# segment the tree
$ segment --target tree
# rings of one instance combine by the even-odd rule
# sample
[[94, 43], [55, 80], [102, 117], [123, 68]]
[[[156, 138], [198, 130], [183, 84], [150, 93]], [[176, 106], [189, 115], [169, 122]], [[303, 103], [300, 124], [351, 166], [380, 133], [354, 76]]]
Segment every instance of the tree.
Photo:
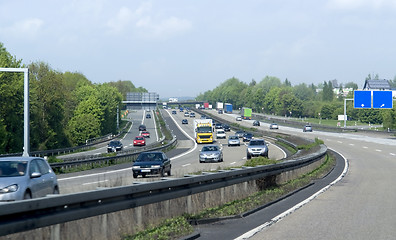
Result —
[[327, 82], [324, 82], [323, 86], [322, 95], [323, 93], [322, 97], [322, 100], [325, 101], [332, 101], [334, 97], [334, 94], [332, 84], [330, 80], [327, 84]]
[[352, 88], [353, 90], [357, 90], [358, 89], [358, 85], [356, 83], [352, 82], [349, 82], [345, 84], [344, 88]]

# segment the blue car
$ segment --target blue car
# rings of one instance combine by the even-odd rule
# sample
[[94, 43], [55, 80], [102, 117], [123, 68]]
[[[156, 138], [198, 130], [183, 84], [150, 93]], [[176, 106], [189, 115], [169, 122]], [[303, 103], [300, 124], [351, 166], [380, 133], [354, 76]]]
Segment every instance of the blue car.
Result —
[[140, 175], [143, 177], [146, 177], [146, 175], [158, 175], [158, 174], [162, 177], [164, 177], [166, 172], [169, 177], [171, 174], [171, 162], [169, 158], [162, 152], [158, 151], [159, 152], [146, 152], [140, 153], [138, 157], [135, 162], [134, 162], [132, 167], [133, 177], [136, 178]]

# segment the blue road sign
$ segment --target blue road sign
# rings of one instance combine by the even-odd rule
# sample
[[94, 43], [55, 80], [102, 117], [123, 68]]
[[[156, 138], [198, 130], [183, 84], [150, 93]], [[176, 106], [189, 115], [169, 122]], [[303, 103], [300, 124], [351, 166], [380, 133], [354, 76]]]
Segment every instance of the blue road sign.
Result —
[[373, 91], [373, 108], [387, 109], [391, 109], [393, 108], [393, 104], [392, 91]]
[[371, 108], [371, 91], [354, 91], [354, 108]]

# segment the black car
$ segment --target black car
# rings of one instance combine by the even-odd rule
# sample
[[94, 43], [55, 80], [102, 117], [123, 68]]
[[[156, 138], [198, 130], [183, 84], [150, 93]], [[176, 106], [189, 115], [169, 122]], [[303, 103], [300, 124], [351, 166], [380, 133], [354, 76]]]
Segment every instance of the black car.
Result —
[[230, 126], [226, 124], [223, 124], [223, 127], [224, 131], [229, 132], [230, 130]]
[[186, 119], [182, 119], [182, 124], [188, 124], [188, 120]]
[[159, 174], [163, 178], [166, 172], [169, 177], [171, 174], [171, 162], [169, 158], [162, 152], [158, 151], [159, 152], [144, 152], [140, 153], [140, 154], [134, 163], [132, 167], [133, 177], [136, 178], [140, 175], [143, 177], [146, 177], [146, 175], [152, 175]]
[[220, 123], [216, 123], [215, 125], [215, 129], [220, 129], [224, 126]]
[[237, 136], [240, 138], [242, 138], [245, 132], [243, 131], [236, 131], [235, 134]]
[[112, 141], [111, 140], [107, 147], [107, 151], [108, 153], [113, 152], [121, 151], [123, 149], [123, 145], [120, 141], [116, 140]]
[[139, 127], [139, 131], [146, 131], [146, 126], [144, 125], [140, 125]]
[[253, 123], [253, 126], [260, 126], [260, 122], [257, 120], [256, 119]]
[[243, 136], [243, 142], [248, 142], [253, 138], [253, 134], [251, 133], [244, 133]]
[[176, 114], [178, 113], [174, 110], [173, 109], [172, 114]]
[[147, 113], [146, 116], [146, 118], [151, 118], [151, 114], [149, 113]]

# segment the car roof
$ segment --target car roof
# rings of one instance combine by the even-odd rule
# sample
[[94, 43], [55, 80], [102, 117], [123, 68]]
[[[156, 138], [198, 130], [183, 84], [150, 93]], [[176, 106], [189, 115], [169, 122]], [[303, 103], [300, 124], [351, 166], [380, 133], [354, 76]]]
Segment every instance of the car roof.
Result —
[[18, 156], [14, 156], [12, 157], [0, 157], [0, 161], [30, 161], [36, 159], [44, 159], [40, 157], [30, 157]]

